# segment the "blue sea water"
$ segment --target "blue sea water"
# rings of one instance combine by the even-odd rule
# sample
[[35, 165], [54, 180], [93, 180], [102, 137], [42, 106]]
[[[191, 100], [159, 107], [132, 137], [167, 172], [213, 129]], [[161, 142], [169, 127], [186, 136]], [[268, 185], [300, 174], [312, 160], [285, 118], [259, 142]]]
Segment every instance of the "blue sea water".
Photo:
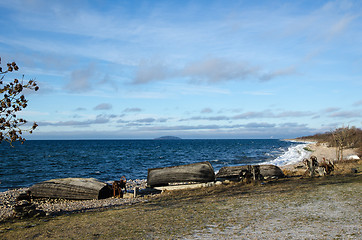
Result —
[[55, 178], [76, 177], [93, 177], [105, 182], [119, 179], [123, 174], [128, 179], [147, 179], [147, 168], [165, 167], [207, 161], [211, 163], [215, 171], [225, 166], [271, 163], [278, 165], [282, 165], [300, 160], [307, 154], [302, 149], [305, 144], [294, 142], [270, 139], [219, 140], [213, 139], [211, 140], [54, 140], [26, 141], [23, 145], [15, 144], [11, 148], [8, 143], [0, 143], [0, 191], [5, 191], [12, 188], [27, 187], [39, 182]]

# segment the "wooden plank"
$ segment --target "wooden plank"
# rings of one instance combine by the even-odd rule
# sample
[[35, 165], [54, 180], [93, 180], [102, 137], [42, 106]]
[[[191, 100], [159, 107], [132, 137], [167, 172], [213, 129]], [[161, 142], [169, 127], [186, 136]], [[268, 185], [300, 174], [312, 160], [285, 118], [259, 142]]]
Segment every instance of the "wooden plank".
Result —
[[72, 199], [81, 200], [100, 199], [107, 198], [112, 196], [112, 192], [110, 186], [93, 178], [64, 178], [62, 179], [54, 179], [38, 183], [29, 188], [32, 196], [36, 198], [55, 198]]
[[206, 183], [198, 183], [190, 184], [176, 185], [164, 186], [154, 187], [153, 189], [159, 190], [163, 192], [165, 191], [182, 190], [191, 189], [195, 189], [205, 187], [210, 187], [223, 184], [221, 183], [223, 182], [210, 182]]
[[214, 170], [212, 166], [209, 162], [201, 162], [192, 164], [175, 166], [169, 167], [148, 169], [147, 185], [148, 187], [163, 186], [167, 185], [170, 183], [193, 182], [210, 182], [215, 180], [215, 175]]

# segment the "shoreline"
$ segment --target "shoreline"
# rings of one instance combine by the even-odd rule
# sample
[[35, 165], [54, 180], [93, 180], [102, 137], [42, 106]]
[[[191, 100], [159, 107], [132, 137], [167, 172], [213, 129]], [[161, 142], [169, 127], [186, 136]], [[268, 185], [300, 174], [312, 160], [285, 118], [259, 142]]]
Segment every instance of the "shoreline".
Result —
[[[37, 200], [33, 201], [37, 204], [37, 209], [42, 210], [48, 215], [57, 215], [67, 213], [73, 213], [89, 211], [98, 211], [108, 209], [110, 208], [115, 209], [125, 204], [130, 205], [135, 203], [148, 201], [147, 199], [153, 195], [145, 197], [129, 198], [124, 198], [120, 199], [116, 198], [111, 198], [99, 200]], [[27, 190], [29, 188], [18, 188], [0, 192], [0, 222], [11, 217], [13, 213], [13, 208], [16, 202], [15, 200], [18, 194]], [[335, 159], [335, 148], [326, 145], [308, 141], [308, 145], [302, 144], [303, 148], [309, 150], [308, 157], [311, 155], [315, 155], [320, 163], [323, 158], [334, 161]], [[285, 165], [279, 166], [286, 176], [300, 176], [304, 174], [306, 169], [302, 161], [293, 162]], [[140, 189], [144, 189], [146, 185], [146, 179], [129, 180], [127, 189], [132, 190], [135, 186]], [[356, 149], [346, 149], [344, 152], [344, 157], [347, 158], [347, 156], [356, 154]], [[134, 195], [129, 193], [128, 193], [128, 195]], [[268, 164], [273, 164], [269, 162]]]
[[305, 150], [306, 147], [313, 142], [299, 141], [288, 139], [284, 139], [280, 141], [284, 141], [298, 143], [297, 145], [289, 147], [288, 150], [278, 157], [273, 160], [263, 163], [261, 164], [270, 164], [275, 165], [279, 167], [283, 167], [284, 166], [301, 162], [304, 158], [308, 158], [309, 156], [309, 152]]

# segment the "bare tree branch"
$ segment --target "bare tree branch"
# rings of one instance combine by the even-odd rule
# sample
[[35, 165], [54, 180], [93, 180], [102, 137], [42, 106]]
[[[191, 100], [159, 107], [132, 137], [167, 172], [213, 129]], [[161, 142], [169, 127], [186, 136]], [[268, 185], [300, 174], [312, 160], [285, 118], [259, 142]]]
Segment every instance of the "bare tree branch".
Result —
[[[0, 69], [0, 135], [0, 143], [3, 141], [9, 142], [10, 144], [15, 141], [20, 141], [22, 144], [25, 140], [22, 136], [23, 132], [27, 132], [32, 133], [36, 129], [38, 125], [34, 122], [32, 127], [24, 128], [27, 123], [27, 120], [17, 117], [17, 113], [21, 111], [27, 107], [28, 101], [22, 93], [26, 89], [37, 91], [39, 88], [37, 84], [34, 80], [30, 80], [25, 83], [23, 79], [20, 81], [17, 79], [7, 82], [4, 81], [6, 74], [19, 70], [19, 68], [15, 62], [7, 63], [5, 72], [1, 66]], [[0, 59], [0, 67], [1, 65], [1, 57]]]

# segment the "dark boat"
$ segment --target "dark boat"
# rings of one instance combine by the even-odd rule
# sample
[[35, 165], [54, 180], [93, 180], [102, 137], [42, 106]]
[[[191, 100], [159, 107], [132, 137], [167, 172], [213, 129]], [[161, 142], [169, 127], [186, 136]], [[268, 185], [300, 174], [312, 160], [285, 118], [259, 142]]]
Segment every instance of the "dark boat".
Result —
[[200, 162], [198, 163], [160, 168], [156, 168], [148, 169], [147, 186], [150, 187], [161, 186], [165, 186], [171, 183], [197, 182], [208, 182], [215, 181], [215, 174], [214, 170], [212, 166], [209, 162]]
[[81, 200], [102, 199], [107, 198], [112, 196], [112, 192], [111, 188], [108, 184], [101, 182], [96, 179], [92, 178], [63, 178], [61, 179], [54, 179], [38, 183], [29, 188], [30, 193], [32, 197], [37, 198], [57, 198], [68, 199]]
[[[217, 180], [218, 179], [226, 179], [235, 180], [239, 179], [240, 175], [243, 170], [247, 170], [249, 165], [242, 165], [240, 166], [230, 166], [222, 167], [218, 172], [216, 175]], [[259, 166], [260, 173], [263, 177], [264, 178], [280, 178], [284, 177], [284, 173], [283, 172], [278, 166], [272, 165], [257, 165], [255, 166]]]

